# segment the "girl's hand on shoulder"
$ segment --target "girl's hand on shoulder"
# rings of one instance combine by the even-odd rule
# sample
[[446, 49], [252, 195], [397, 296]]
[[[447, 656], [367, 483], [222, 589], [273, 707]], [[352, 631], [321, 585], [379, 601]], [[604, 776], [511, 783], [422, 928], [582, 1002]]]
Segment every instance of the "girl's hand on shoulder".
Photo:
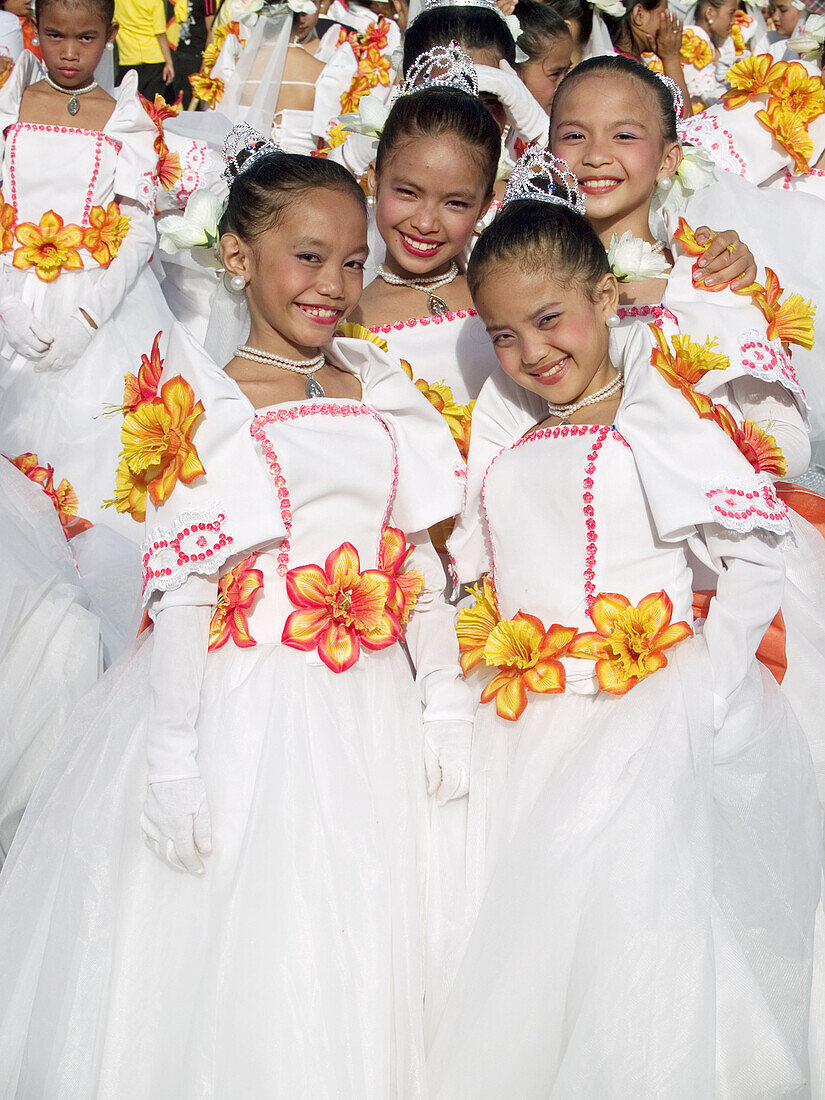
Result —
[[662, 61], [679, 60], [682, 40], [682, 22], [671, 11], [663, 11], [660, 16], [660, 21], [655, 37], [655, 51]]
[[757, 267], [755, 258], [746, 244], [742, 242], [735, 230], [720, 231], [715, 233], [706, 225], [696, 229], [696, 240], [700, 244], [710, 241], [708, 248], [695, 264], [698, 271], [697, 284], [702, 283], [709, 287], [730, 284], [733, 290], [745, 288], [757, 280]]

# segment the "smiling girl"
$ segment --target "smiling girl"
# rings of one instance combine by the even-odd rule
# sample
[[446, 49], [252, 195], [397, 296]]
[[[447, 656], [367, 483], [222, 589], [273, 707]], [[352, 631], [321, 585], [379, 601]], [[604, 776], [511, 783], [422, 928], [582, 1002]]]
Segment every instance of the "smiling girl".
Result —
[[[31, 805], [0, 886], [2, 1006], [9, 1014], [0, 1027], [0, 1093], [221, 1099], [228, 1096], [410, 1098], [424, 1096], [421, 890], [427, 787], [443, 801], [466, 794], [471, 706], [458, 666], [453, 614], [439, 597], [444, 578], [425, 529], [461, 506], [457, 454], [442, 420], [392, 362], [368, 341], [331, 338], [336, 325], [358, 300], [367, 248], [364, 194], [345, 170], [324, 160], [285, 154], [242, 127], [229, 149], [230, 193], [220, 228], [223, 262], [249, 307], [249, 333], [224, 372], [180, 328], [174, 330], [156, 392], [124, 421], [124, 461], [137, 490], [150, 477], [143, 595], [155, 625], [138, 650], [76, 711], [71, 739]], [[147, 473], [140, 458], [164, 409], [175, 425], [174, 445]]]
[[[819, 816], [810, 764], [801, 734], [775, 684], [753, 659], [756, 647], [781, 598], [783, 568], [779, 543], [790, 527], [783, 507], [720, 430], [706, 421], [651, 367], [652, 333], [640, 324], [616, 357], [608, 340], [619, 291], [596, 233], [562, 198], [581, 206], [554, 166], [529, 158], [514, 173], [502, 213], [480, 239], [467, 270], [473, 296], [502, 368], [487, 381], [475, 408], [466, 504], [450, 543], [462, 582], [482, 577], [475, 607], [459, 612], [462, 664], [481, 692], [473, 740], [469, 859], [478, 915], [429, 1058], [433, 1097], [677, 1097], [788, 1095], [805, 1081], [806, 987], [819, 864]], [[702, 632], [692, 620], [689, 548], [719, 574], [719, 589]], [[742, 504], [728, 498], [742, 487]]]

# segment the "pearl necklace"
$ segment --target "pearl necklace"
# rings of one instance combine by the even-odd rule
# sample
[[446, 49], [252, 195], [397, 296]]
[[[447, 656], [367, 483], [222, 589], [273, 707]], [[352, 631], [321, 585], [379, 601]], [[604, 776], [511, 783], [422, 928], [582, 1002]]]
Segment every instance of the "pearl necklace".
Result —
[[576, 402], [562, 405], [558, 405], [548, 402], [549, 414], [559, 418], [562, 425], [568, 423], [570, 415], [586, 407], [597, 403], [606, 400], [623, 387], [623, 379], [621, 375], [617, 376], [596, 392]]
[[66, 95], [70, 96], [67, 106], [67, 110], [71, 116], [75, 116], [79, 111], [80, 107], [78, 96], [85, 94], [92, 91], [98, 87], [98, 83], [94, 81], [85, 87], [76, 89], [68, 89], [64, 88], [51, 79], [47, 71], [44, 75], [47, 82], [52, 88]]
[[382, 265], [378, 265], [377, 272], [380, 278], [391, 285], [402, 286], [428, 293], [428, 309], [432, 315], [444, 315], [450, 312], [446, 302], [432, 291], [453, 281], [459, 273], [458, 265], [453, 260], [445, 275], [407, 279], [390, 272]]
[[307, 398], [322, 398], [326, 396], [322, 386], [314, 379], [313, 375], [325, 362], [325, 355], [321, 353], [311, 360], [294, 360], [270, 353], [245, 345], [239, 345], [236, 350], [237, 357], [268, 365], [272, 365], [306, 377], [305, 392]]

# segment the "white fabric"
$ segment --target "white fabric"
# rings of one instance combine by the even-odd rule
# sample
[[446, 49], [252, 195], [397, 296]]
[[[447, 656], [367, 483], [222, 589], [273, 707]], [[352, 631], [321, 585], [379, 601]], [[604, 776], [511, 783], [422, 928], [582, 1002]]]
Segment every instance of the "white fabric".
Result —
[[493, 94], [502, 104], [509, 124], [526, 144], [537, 141], [540, 147], [544, 147], [549, 139], [549, 120], [546, 113], [506, 60], [502, 60], [497, 68], [484, 65], [476, 66], [479, 91]]
[[8, 54], [13, 62], [17, 61], [23, 51], [22, 27], [17, 16], [10, 12], [4, 12], [0, 16], [0, 45]]
[[739, 420], [750, 419], [776, 440], [787, 463], [786, 477], [792, 479], [802, 476], [809, 466], [811, 458], [811, 447], [807, 429], [795, 398], [787, 391], [777, 386], [759, 379], [741, 378], [730, 384], [730, 407]]
[[341, 98], [349, 89], [358, 69], [358, 63], [351, 46], [348, 42], [337, 48], [331, 59], [325, 66], [316, 82], [313, 112], [312, 133], [319, 138], [325, 137], [331, 121], [339, 116], [342, 110]]
[[11, 296], [0, 298], [0, 321], [2, 325], [2, 336], [16, 353], [30, 359], [40, 358], [48, 349], [54, 338], [53, 333], [35, 317], [31, 309], [18, 298]]

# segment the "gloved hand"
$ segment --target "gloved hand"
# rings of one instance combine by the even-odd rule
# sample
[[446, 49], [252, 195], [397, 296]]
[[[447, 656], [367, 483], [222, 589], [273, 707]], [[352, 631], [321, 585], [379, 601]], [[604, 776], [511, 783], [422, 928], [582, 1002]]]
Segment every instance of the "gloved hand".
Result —
[[3, 334], [16, 353], [29, 360], [37, 360], [48, 350], [53, 340], [53, 335], [50, 329], [36, 317], [28, 306], [17, 297], [7, 296], [0, 299], [0, 318]]
[[448, 720], [425, 722], [424, 756], [429, 795], [437, 794], [437, 802], [440, 807], [452, 800], [464, 797], [469, 791], [470, 757], [473, 726], [472, 721]]
[[62, 323], [59, 330], [45, 354], [37, 360], [33, 370], [37, 372], [51, 371], [56, 372], [66, 370], [74, 366], [84, 353], [94, 337], [96, 330], [83, 317], [81, 312], [77, 311]]
[[482, 65], [476, 67], [480, 92], [486, 92], [496, 97], [503, 106], [508, 122], [526, 144], [538, 140], [543, 148], [549, 140], [549, 117], [507, 61], [502, 59], [498, 68]]
[[146, 844], [159, 858], [178, 870], [200, 875], [204, 875], [204, 865], [198, 853], [207, 854], [211, 852], [211, 818], [203, 781], [200, 777], [150, 783], [141, 819], [141, 827]]

